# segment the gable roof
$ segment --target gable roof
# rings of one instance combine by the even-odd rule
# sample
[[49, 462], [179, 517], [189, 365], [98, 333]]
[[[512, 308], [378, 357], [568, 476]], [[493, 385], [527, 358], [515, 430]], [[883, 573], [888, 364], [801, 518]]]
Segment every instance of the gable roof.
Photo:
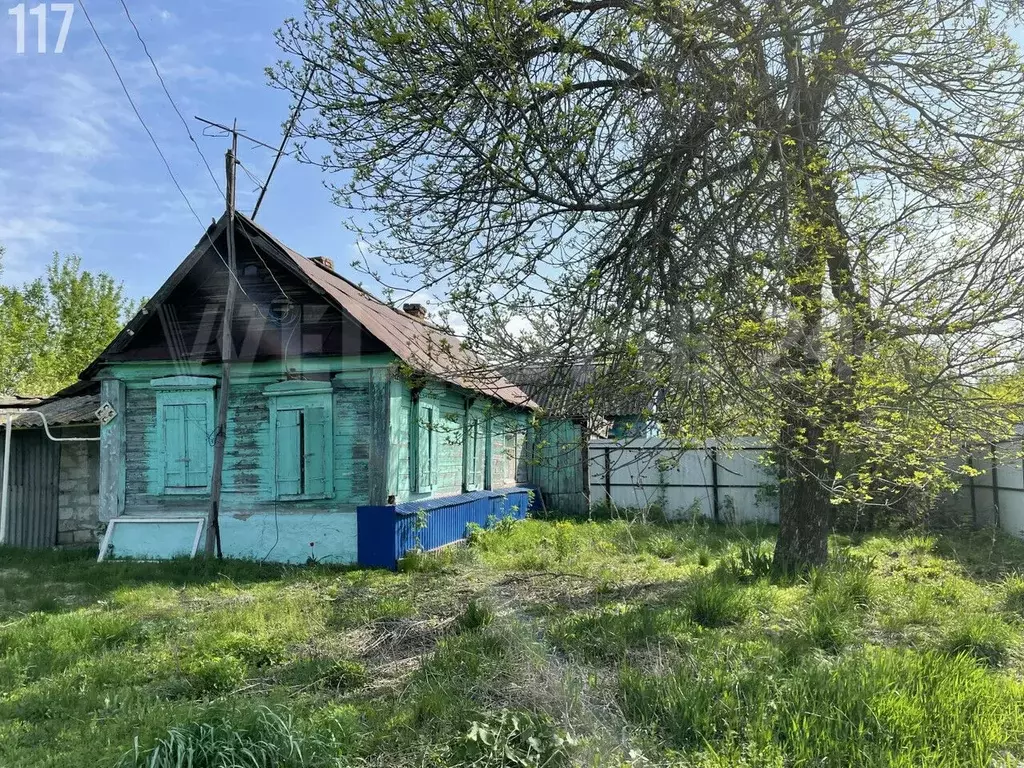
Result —
[[[490, 363], [466, 347], [463, 341], [440, 328], [406, 313], [381, 301], [355, 284], [287, 247], [266, 230], [243, 214], [236, 213], [236, 230], [264, 255], [289, 271], [323, 296], [327, 302], [347, 313], [412, 369], [465, 389], [487, 395], [511, 405], [533, 409], [538, 407], [521, 389], [510, 382]], [[226, 214], [210, 227], [193, 250], [147, 304], [83, 374], [83, 379], [93, 375], [107, 354], [121, 350], [134, 334], [133, 327], [144, 321], [212, 247], [215, 240], [228, 227]]]

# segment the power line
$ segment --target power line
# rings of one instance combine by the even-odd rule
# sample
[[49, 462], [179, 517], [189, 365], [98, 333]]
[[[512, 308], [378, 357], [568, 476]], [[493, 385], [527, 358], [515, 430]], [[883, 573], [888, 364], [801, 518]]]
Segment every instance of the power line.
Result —
[[155, 137], [145, 121], [134, 101], [109, 51], [103, 41], [87, 10], [84, 2], [79, 2], [88, 23], [113, 70], [116, 77], [133, 111], [149, 138], [161, 159], [172, 182], [184, 201], [190, 212], [202, 228], [213, 250], [224, 264], [229, 274], [236, 282], [240, 291], [254, 306], [259, 311], [256, 305], [245, 291], [237, 277], [232, 271], [196, 212], [187, 195], [175, 175], [165, 155]]
[[125, 0], [119, 0], [129, 22], [133, 28], [140, 43], [169, 102], [179, 118], [189, 138], [202, 160], [219, 194], [223, 197], [224, 193], [212, 169], [182, 114], [171, 95], [164, 79], [153, 57], [150, 53], [148, 47], [131, 15]]

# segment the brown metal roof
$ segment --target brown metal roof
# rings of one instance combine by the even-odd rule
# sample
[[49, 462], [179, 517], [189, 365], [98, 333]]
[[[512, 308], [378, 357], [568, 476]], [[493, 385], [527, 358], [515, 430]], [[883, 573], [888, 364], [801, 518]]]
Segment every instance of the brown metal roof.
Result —
[[613, 364], [601, 364], [590, 361], [555, 360], [522, 365], [506, 372], [550, 416], [577, 418], [592, 416], [634, 416], [651, 411], [659, 399], [658, 388], [651, 378], [629, 367], [619, 369]]
[[538, 407], [526, 393], [506, 379], [492, 364], [469, 349], [461, 339], [383, 302], [339, 275], [328, 270], [284, 245], [268, 232], [242, 214], [236, 214], [241, 225], [249, 228], [255, 236], [264, 238], [279, 251], [278, 256], [289, 261], [336, 305], [348, 313], [413, 369], [466, 389], [488, 395], [509, 404], [534, 409]]
[[94, 412], [99, 408], [99, 397], [96, 393], [72, 397], [52, 399], [48, 401], [25, 398], [5, 398], [0, 403], [0, 422], [6, 423], [7, 415], [15, 416], [13, 423], [14, 428], [42, 428], [42, 420], [38, 414], [25, 412], [29, 410], [38, 411], [44, 414], [49, 427], [65, 426], [98, 425], [99, 421]]

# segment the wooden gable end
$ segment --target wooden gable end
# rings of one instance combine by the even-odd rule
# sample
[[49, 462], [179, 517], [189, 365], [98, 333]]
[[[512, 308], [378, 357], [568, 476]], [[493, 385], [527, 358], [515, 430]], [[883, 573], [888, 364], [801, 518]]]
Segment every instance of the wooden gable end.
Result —
[[[252, 361], [305, 357], [365, 355], [388, 352], [388, 348], [348, 314], [331, 303], [307, 281], [242, 236], [236, 238], [238, 287], [232, 332], [235, 360]], [[228, 275], [226, 265], [217, 253], [227, 254], [226, 237], [223, 231], [214, 241], [217, 250], [207, 248], [163, 298], [158, 293], [133, 335], [121, 338], [101, 356], [100, 362], [121, 362], [177, 360], [210, 362], [220, 360], [220, 333]]]

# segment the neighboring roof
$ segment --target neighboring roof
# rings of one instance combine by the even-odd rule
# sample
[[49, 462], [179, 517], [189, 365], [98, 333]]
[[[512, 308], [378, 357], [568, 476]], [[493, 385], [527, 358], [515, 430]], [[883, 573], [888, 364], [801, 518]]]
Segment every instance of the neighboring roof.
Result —
[[[431, 323], [419, 319], [381, 301], [353, 283], [287, 247], [266, 230], [244, 215], [236, 213], [236, 225], [247, 239], [326, 298], [331, 303], [351, 316], [412, 369], [468, 390], [488, 395], [511, 405], [534, 409], [538, 406], [518, 387], [510, 382], [486, 360], [465, 347], [463, 341]], [[200, 259], [227, 224], [223, 215], [206, 233], [192, 252], [129, 325], [84, 373], [83, 377], [91, 376], [107, 351], [121, 349], [135, 332], [129, 329], [140, 316], [152, 314], [154, 308]]]
[[87, 394], [72, 397], [49, 399], [8, 397], [0, 398], [0, 419], [5, 425], [8, 415], [14, 416], [13, 424], [14, 428], [41, 428], [43, 424], [39, 414], [25, 412], [31, 410], [43, 413], [49, 427], [67, 426], [98, 425], [99, 421], [95, 413], [99, 406], [99, 394]]
[[554, 361], [549, 363], [531, 364], [505, 371], [548, 415], [575, 418], [594, 416], [635, 416], [651, 410], [659, 399], [656, 387], [637, 375], [635, 371], [621, 371], [612, 366], [591, 362]]

